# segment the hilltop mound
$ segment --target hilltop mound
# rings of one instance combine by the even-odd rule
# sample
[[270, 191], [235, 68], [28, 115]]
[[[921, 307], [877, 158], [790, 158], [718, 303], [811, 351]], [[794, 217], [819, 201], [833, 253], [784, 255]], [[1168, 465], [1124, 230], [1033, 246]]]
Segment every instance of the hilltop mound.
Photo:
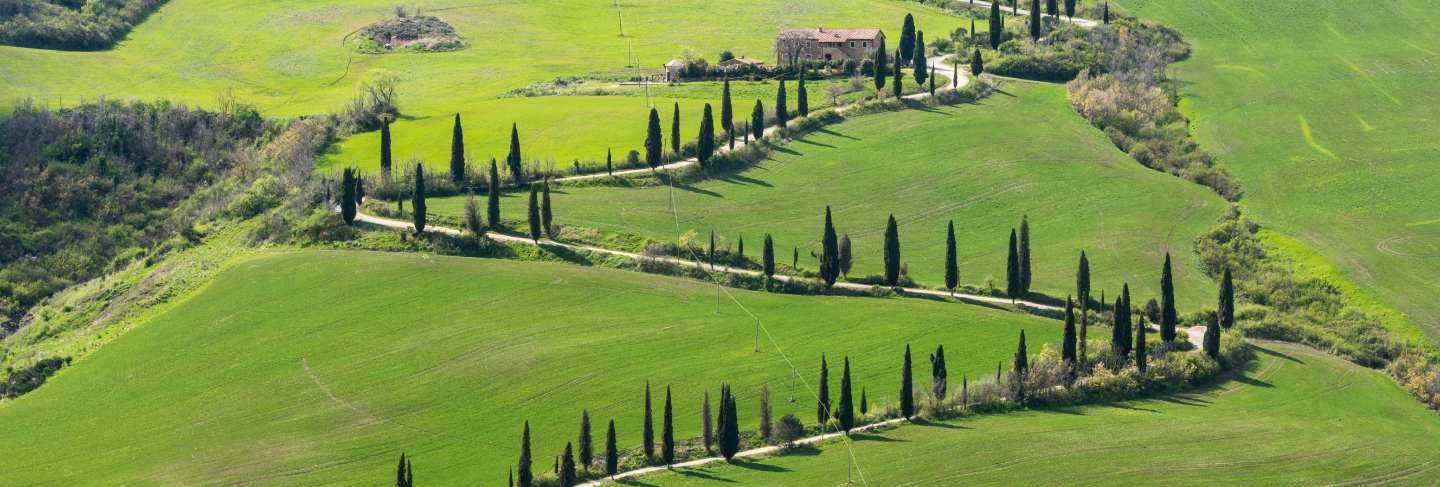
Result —
[[371, 25], [363, 29], [359, 34], [362, 41], [360, 49], [367, 52], [388, 52], [403, 49], [422, 51], [451, 51], [465, 48], [465, 42], [456, 32], [453, 26], [434, 16], [408, 16], [389, 19]]

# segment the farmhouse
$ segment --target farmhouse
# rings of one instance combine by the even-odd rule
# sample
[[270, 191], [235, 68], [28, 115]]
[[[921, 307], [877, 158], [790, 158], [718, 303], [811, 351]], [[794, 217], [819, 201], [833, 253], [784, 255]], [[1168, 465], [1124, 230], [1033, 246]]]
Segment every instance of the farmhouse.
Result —
[[829, 61], [846, 60], [858, 63], [871, 56], [884, 36], [883, 32], [877, 28], [838, 29], [820, 27], [799, 29], [782, 29], [776, 37], [776, 58], [780, 64], [789, 64], [796, 61], [811, 60]]

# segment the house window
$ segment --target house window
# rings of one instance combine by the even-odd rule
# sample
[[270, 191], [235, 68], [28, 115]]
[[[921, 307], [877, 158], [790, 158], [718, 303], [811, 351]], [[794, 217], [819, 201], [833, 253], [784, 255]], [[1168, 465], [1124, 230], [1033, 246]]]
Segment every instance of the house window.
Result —
[[849, 41], [849, 46], [850, 48], [854, 48], [855, 46], [855, 42], [853, 41]]
[[862, 47], [867, 48], [869, 47], [869, 45], [868, 41], [862, 41]]

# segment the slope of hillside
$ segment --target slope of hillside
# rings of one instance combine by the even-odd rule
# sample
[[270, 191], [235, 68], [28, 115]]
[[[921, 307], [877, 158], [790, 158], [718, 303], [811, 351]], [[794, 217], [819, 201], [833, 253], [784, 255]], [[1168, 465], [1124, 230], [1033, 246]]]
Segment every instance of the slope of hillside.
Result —
[[[855, 438], [854, 455], [869, 485], [1015, 485], [1019, 484], [1126, 485], [1433, 485], [1440, 481], [1440, 448], [1433, 439], [1440, 434], [1440, 418], [1409, 398], [1384, 375], [1301, 346], [1267, 342], [1250, 370], [1240, 377], [1204, 391], [1103, 406], [1025, 412], [901, 428]], [[818, 452], [643, 478], [649, 485], [827, 485], [845, 482], [848, 456], [844, 446], [831, 443]]]
[[374, 484], [386, 480], [402, 450], [413, 459], [419, 477], [440, 485], [501, 483], [517, 458], [522, 421], [532, 422], [537, 469], [548, 468], [550, 457], [576, 438], [581, 410], [588, 408], [602, 447], [606, 421], [615, 418], [622, 448], [639, 447], [644, 382], [655, 386], [656, 431], [665, 385], [674, 385], [677, 436], [698, 437], [701, 394], [729, 382], [739, 398], [744, 429], [754, 430], [760, 385], [769, 383], [777, 416], [790, 412], [813, 419], [815, 402], [776, 348], [776, 342], [813, 385], [822, 352], [830, 357], [835, 387], [840, 357], [850, 356], [857, 388], [866, 387], [872, 408], [897, 396], [901, 353], [908, 342], [922, 358], [940, 342], [949, 349], [951, 374], [988, 375], [1012, 354], [1020, 328], [1028, 331], [1033, 349], [1060, 336], [1057, 322], [1003, 311], [920, 300], [841, 297], [803, 297], [732, 291], [739, 301], [761, 318], [773, 338], [754, 354], [755, 322], [711, 287], [696, 281], [569, 265], [362, 252], [303, 251], [237, 263], [197, 295], [67, 368], [34, 393], [0, 404], [0, 444], [6, 444], [7, 481], [22, 485], [50, 483], [267, 484]]

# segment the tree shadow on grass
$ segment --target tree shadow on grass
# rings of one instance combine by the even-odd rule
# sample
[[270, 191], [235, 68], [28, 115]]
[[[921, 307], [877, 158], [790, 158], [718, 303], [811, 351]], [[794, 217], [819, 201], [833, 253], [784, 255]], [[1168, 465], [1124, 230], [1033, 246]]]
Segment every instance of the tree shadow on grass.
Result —
[[731, 483], [738, 483], [735, 480], [716, 476], [700, 469], [677, 469], [679, 470], [671, 470], [678, 473], [683, 476], [712, 481]]
[[875, 434], [865, 433], [853, 433], [848, 437], [853, 441], [858, 442], [862, 441], [869, 442], [889, 443], [902, 442], [907, 442], [907, 440], [903, 440]]
[[1160, 413], [1158, 410], [1154, 409], [1135, 406], [1129, 404], [1123, 403], [1116, 403], [1109, 406], [1114, 407], [1120, 409], [1153, 413]]
[[1276, 350], [1261, 346], [1256, 346], [1254, 349], [1260, 353], [1287, 360], [1298, 364], [1305, 365], [1304, 361], [1292, 356]]
[[922, 101], [907, 99], [902, 99], [902, 102], [907, 108], [923, 112], [930, 113], [949, 114]]
[[1013, 98], [1017, 98], [1017, 96], [998, 87], [994, 89], [994, 93], [1000, 94]]
[[652, 484], [644, 482], [634, 477], [616, 480], [615, 483], [623, 485], [635, 486], [642, 487], [659, 487], [655, 484]]
[[862, 139], [852, 136], [838, 132], [832, 130], [828, 128], [821, 128], [816, 132], [838, 137], [857, 141]]
[[774, 186], [766, 181], [738, 174], [735, 174], [720, 180], [734, 184], [747, 184], [760, 186], [769, 188], [773, 188]]
[[819, 142], [812, 141], [807, 138], [803, 138], [801, 139], [797, 139], [795, 142], [816, 146], [830, 148], [839, 148], [833, 145]]
[[1207, 407], [1214, 403], [1211, 401], [1205, 400], [1190, 394], [1174, 394], [1157, 397], [1157, 399], [1169, 403], [1188, 406]]
[[565, 262], [585, 266], [593, 266], [594, 262], [586, 255], [579, 252], [571, 248], [565, 247], [558, 245], [542, 243], [538, 246], [541, 251], [559, 258]]
[[1272, 383], [1261, 380], [1245, 375], [1241, 375], [1232, 379], [1237, 382], [1248, 385], [1265, 388], [1271, 388], [1275, 387]]
[[918, 426], [945, 429], [974, 429], [969, 427], [963, 426], [949, 422], [927, 420], [923, 418], [916, 418], [910, 422]]
[[755, 461], [737, 460], [732, 460], [730, 463], [735, 466], [751, 470], [767, 472], [788, 472], [792, 470], [787, 468], [775, 465]]

